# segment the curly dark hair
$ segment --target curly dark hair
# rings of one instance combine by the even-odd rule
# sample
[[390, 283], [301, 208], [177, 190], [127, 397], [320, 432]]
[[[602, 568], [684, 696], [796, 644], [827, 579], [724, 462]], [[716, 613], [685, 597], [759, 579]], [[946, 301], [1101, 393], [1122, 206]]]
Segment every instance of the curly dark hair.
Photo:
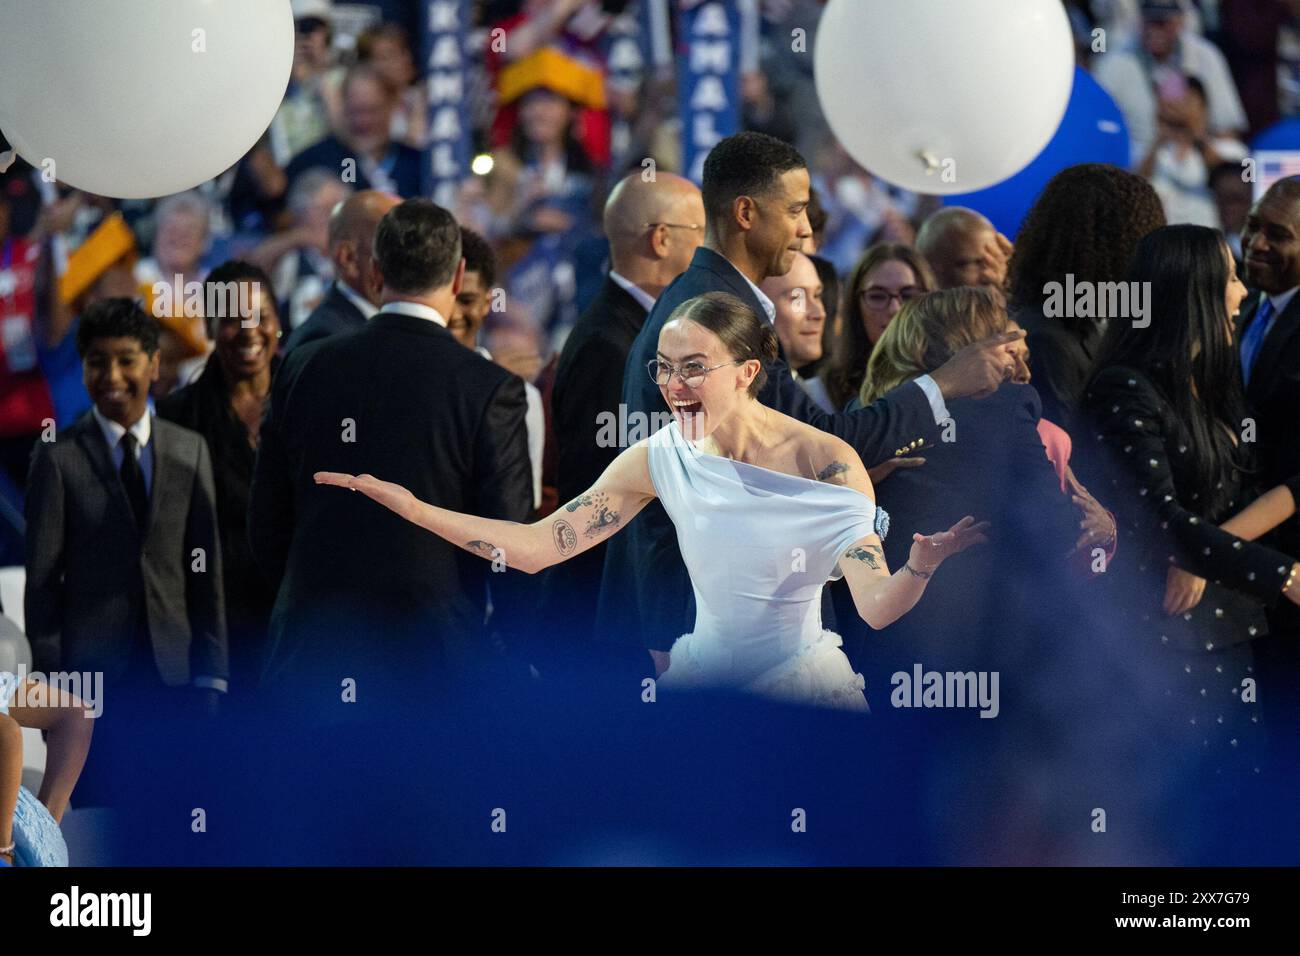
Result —
[[[1163, 208], [1158, 195], [1146, 180], [1113, 165], [1091, 163], [1071, 166], [1056, 174], [1046, 185], [1026, 217], [1016, 239], [1008, 274], [1013, 309], [1038, 304], [1046, 298], [1045, 286], [1054, 282], [1064, 283], [1067, 274], [1073, 274], [1076, 282], [1118, 282], [1124, 279], [1140, 239], [1166, 224]], [[1091, 320], [1063, 319], [1066, 323]]]

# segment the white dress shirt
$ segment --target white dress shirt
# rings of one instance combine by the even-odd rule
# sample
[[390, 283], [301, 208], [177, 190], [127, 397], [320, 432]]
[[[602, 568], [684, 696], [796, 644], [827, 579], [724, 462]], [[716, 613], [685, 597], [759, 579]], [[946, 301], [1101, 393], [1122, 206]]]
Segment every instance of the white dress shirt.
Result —
[[433, 322], [445, 328], [447, 327], [447, 320], [436, 310], [431, 307], [409, 301], [395, 301], [386, 304], [375, 313], [378, 314], [397, 314], [420, 318]]
[[653, 309], [656, 299], [644, 290], [627, 279], [617, 272], [611, 269], [608, 278], [623, 289], [648, 312]]
[[341, 279], [336, 279], [335, 284], [340, 293], [360, 311], [364, 318], [368, 320], [378, 313], [379, 309], [369, 300], [355, 291], [351, 286]]
[[[136, 458], [141, 468], [147, 495], [152, 493], [153, 464], [154, 456], [152, 447], [149, 443], [151, 435], [151, 416], [147, 408], [145, 414], [131, 426], [130, 430], [137, 439]], [[107, 418], [100, 412], [97, 406], [92, 405], [92, 412], [110, 448], [114, 470], [120, 473], [125, 454], [125, 447], [122, 442], [127, 430], [122, 425]]]

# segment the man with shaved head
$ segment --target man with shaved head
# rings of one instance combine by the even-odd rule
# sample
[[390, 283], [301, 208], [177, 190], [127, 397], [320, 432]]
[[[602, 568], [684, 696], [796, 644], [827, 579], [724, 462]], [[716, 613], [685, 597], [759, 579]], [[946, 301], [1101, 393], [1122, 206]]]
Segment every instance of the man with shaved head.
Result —
[[328, 250], [334, 266], [335, 279], [328, 294], [306, 320], [291, 333], [281, 349], [286, 354], [304, 343], [360, 328], [379, 310], [382, 282], [373, 260], [373, 244], [378, 223], [388, 211], [402, 201], [396, 196], [372, 190], [366, 190], [352, 195], [335, 209], [329, 221]]
[[940, 289], [968, 286], [985, 286], [1001, 289], [1005, 282], [1011, 251], [1011, 243], [996, 230], [988, 219], [978, 212], [964, 207], [953, 206], [943, 208], [931, 215], [923, 224], [917, 235], [916, 248], [931, 263]]
[[[552, 419], [557, 451], [557, 481], [559, 501], [566, 502], [590, 487], [622, 449], [615, 444], [603, 448], [598, 440], [603, 413], [611, 413], [617, 422], [626, 360], [637, 335], [660, 292], [688, 267], [705, 234], [705, 213], [700, 191], [689, 179], [659, 171], [651, 182], [636, 171], [615, 184], [604, 207], [604, 230], [610, 244], [610, 269], [600, 290], [567, 339], [558, 363], [552, 397]], [[603, 544], [552, 570], [548, 584], [548, 604], [557, 635], [578, 631], [577, 640], [589, 641], [601, 579], [605, 548]]]
[[[1274, 183], [1249, 212], [1241, 237], [1246, 283], [1255, 291], [1242, 305], [1237, 330], [1247, 401], [1255, 432], [1242, 437], [1252, 442], [1259, 470], [1256, 482], [1261, 489], [1274, 489], [1300, 474], [1300, 430], [1296, 423], [1300, 403], [1300, 177], [1290, 177]], [[1274, 725], [1271, 735], [1277, 741], [1295, 741], [1300, 727], [1300, 609], [1287, 601], [1279, 601], [1269, 614], [1270, 635], [1253, 642], [1259, 674], [1261, 705]], [[1300, 521], [1293, 515], [1274, 531], [1270, 544], [1292, 557], [1300, 557]]]

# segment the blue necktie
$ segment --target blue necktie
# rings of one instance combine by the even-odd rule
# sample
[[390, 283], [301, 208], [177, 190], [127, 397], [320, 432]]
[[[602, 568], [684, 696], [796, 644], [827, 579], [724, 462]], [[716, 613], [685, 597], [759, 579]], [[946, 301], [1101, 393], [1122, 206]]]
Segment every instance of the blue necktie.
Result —
[[1252, 370], [1272, 321], [1274, 311], [1271, 301], [1266, 297], [1262, 297], [1256, 316], [1243, 337], [1241, 351], [1243, 381], [1248, 385]]

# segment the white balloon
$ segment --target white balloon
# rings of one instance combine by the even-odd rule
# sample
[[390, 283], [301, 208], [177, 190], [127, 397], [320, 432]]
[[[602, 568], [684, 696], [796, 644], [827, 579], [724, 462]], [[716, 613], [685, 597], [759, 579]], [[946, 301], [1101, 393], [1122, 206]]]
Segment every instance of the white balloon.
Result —
[[1068, 19], [1060, 0], [829, 0], [818, 23], [814, 55], [815, 82], [822, 108], [830, 127], [849, 154], [869, 172], [900, 187], [935, 195], [984, 189], [1019, 172], [1048, 144], [1064, 114], [1073, 84], [1074, 50]]
[[36, 167], [46, 166], [60, 181], [95, 194], [119, 198], [150, 198], [184, 191], [218, 175], [234, 165], [264, 134], [285, 94], [296, 40], [289, 0], [0, 0], [0, 128], [18, 153]]

